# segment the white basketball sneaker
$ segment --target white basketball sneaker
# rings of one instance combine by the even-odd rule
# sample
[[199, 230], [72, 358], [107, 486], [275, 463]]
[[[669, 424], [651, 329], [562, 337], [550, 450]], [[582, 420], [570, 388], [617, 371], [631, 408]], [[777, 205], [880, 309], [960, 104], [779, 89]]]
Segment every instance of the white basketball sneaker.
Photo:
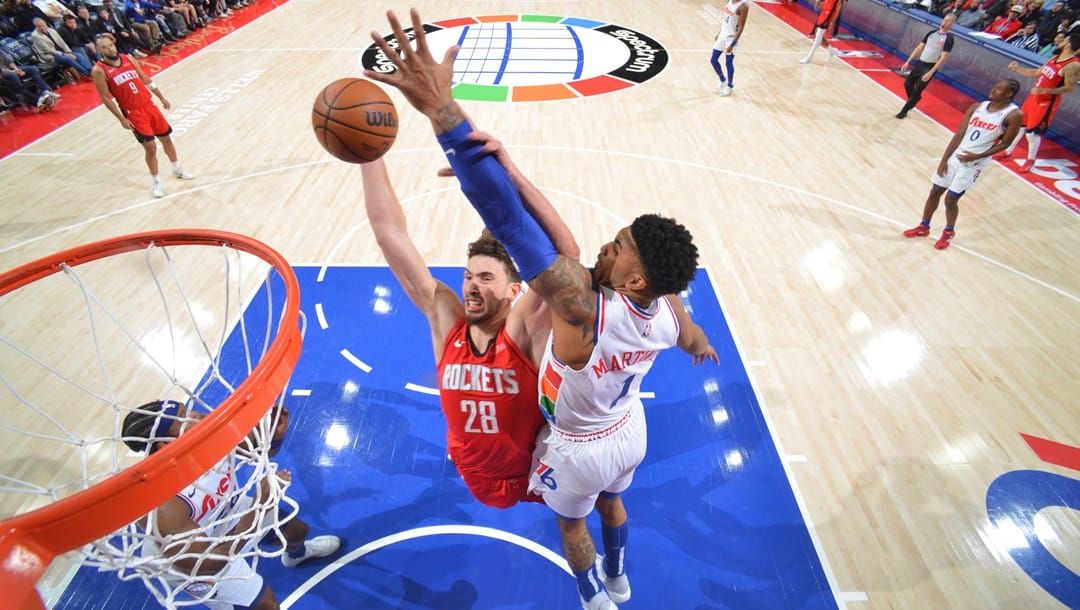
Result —
[[174, 176], [182, 180], [191, 180], [195, 178], [192, 174], [181, 168], [173, 168], [172, 172]]
[[151, 192], [152, 196], [156, 198], [161, 198], [165, 195], [162, 188], [160, 182], [155, 181], [152, 185]]
[[309, 559], [325, 557], [337, 552], [341, 545], [341, 540], [338, 536], [323, 535], [304, 541], [304, 554], [296, 558], [290, 556], [287, 552], [282, 555], [281, 560], [282, 564], [287, 567], [293, 567]]
[[582, 608], [585, 610], [619, 610], [615, 603], [611, 600], [607, 592], [601, 591], [587, 601], [582, 599]]
[[625, 573], [616, 577], [609, 577], [606, 573], [603, 562], [603, 556], [597, 555], [597, 572], [604, 584], [611, 600], [616, 603], [623, 603], [629, 600], [631, 596], [631, 592], [627, 575]]

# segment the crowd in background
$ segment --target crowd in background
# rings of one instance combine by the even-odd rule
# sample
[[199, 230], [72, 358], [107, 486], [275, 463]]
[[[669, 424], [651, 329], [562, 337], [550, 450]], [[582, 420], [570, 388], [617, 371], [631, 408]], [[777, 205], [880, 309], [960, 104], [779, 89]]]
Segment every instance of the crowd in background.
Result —
[[957, 25], [994, 36], [1009, 44], [1046, 57], [1054, 55], [1060, 45], [1061, 38], [1075, 26], [1080, 26], [1080, 0], [999, 0], [923, 0], [921, 6], [937, 16], [943, 16], [951, 11], [957, 15]]
[[234, 11], [252, 4], [257, 0], [101, 0], [3, 0], [0, 19], [0, 111], [7, 121], [19, 114], [34, 114], [50, 110], [62, 96], [55, 89], [90, 79], [92, 65], [101, 58], [94, 43], [98, 36], [106, 36], [112, 39], [120, 52], [139, 59], [161, 52], [165, 46], [179, 42], [214, 21], [230, 17]]

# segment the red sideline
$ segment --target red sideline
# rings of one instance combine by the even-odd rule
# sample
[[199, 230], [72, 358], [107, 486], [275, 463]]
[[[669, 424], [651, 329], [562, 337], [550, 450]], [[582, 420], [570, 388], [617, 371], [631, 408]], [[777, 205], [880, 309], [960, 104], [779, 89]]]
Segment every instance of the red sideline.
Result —
[[[58, 91], [62, 96], [52, 111], [34, 114], [19, 110], [14, 111], [10, 117], [0, 123], [0, 160], [14, 153], [102, 105], [91, 80], [81, 80], [77, 84], [61, 87]], [[165, 46], [160, 55], [153, 55], [139, 61], [149, 75], [155, 74], [175, 64], [194, 53], [286, 3], [289, 0], [261, 0], [244, 8], [236, 9], [231, 17], [215, 21], [178, 42]]]
[[[1060, 204], [1075, 213], [1080, 214], [1080, 156], [1048, 138], [1044, 138], [1039, 150], [1039, 157], [1030, 172], [1020, 174], [1018, 160], [1026, 160], [1027, 142], [1021, 142], [1014, 151], [1013, 157], [996, 163], [1016, 174]], [[899, 97], [895, 108], [882, 109], [882, 113], [891, 117], [898, 111], [906, 97], [903, 90], [903, 78], [890, 70], [899, 67], [903, 61], [871, 43], [861, 40], [837, 40], [834, 45], [842, 53], [837, 57]], [[917, 109], [951, 132], [955, 130], [965, 111], [975, 100], [962, 92], [939, 81], [928, 87]], [[756, 5], [803, 34], [809, 33], [815, 14], [804, 5], [762, 1]], [[1016, 100], [1021, 104], [1033, 80], [1020, 77], [1022, 90]], [[871, 57], [845, 56], [845, 52], [861, 52], [877, 52], [885, 57]], [[825, 55], [819, 51], [817, 62], [823, 61]], [[1001, 78], [1017, 76], [1011, 73]], [[807, 38], [807, 51], [811, 43]], [[917, 116], [914, 112], [908, 120]]]

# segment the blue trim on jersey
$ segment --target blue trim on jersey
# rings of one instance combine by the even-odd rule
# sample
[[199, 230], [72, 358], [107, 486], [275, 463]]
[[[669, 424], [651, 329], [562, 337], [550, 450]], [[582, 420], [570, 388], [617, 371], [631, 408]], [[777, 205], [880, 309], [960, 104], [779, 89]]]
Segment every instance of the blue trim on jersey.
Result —
[[621, 496], [621, 492], [609, 492], [603, 491], [598, 494], [602, 497], [610, 499], [617, 498]]

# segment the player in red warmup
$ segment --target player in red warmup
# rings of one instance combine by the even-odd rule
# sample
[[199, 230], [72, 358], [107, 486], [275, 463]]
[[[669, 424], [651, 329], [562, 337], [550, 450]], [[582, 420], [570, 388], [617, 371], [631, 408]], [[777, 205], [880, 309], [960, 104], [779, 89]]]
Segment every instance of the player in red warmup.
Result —
[[[1015, 61], [1009, 63], [1008, 68], [1012, 71], [1025, 76], [1038, 78], [1021, 108], [1025, 118], [1020, 135], [1026, 134], [1028, 144], [1027, 163], [1020, 168], [1019, 172], [1029, 172], [1034, 164], [1041, 143], [1042, 135], [1046, 132], [1062, 102], [1062, 96], [1075, 89], [1080, 75], [1080, 59], [1076, 56], [1080, 48], [1080, 33], [1072, 33], [1067, 36], [1057, 56], [1052, 58], [1039, 68], [1022, 68]], [[994, 156], [998, 159], [1010, 157], [1020, 139], [1019, 135], [1007, 150]]]
[[170, 103], [134, 58], [118, 53], [114, 40], [108, 35], [97, 36], [96, 45], [103, 58], [93, 68], [91, 73], [96, 89], [104, 104], [119, 121], [124, 128], [132, 131], [144, 150], [146, 163], [153, 179], [151, 193], [155, 198], [164, 196], [159, 176], [155, 137], [160, 140], [166, 155], [171, 162], [173, 175], [182, 180], [190, 180], [195, 178], [181, 167], [174, 144], [171, 139], [172, 128], [153, 101], [151, 90], [155, 93], [166, 110], [171, 108]]

